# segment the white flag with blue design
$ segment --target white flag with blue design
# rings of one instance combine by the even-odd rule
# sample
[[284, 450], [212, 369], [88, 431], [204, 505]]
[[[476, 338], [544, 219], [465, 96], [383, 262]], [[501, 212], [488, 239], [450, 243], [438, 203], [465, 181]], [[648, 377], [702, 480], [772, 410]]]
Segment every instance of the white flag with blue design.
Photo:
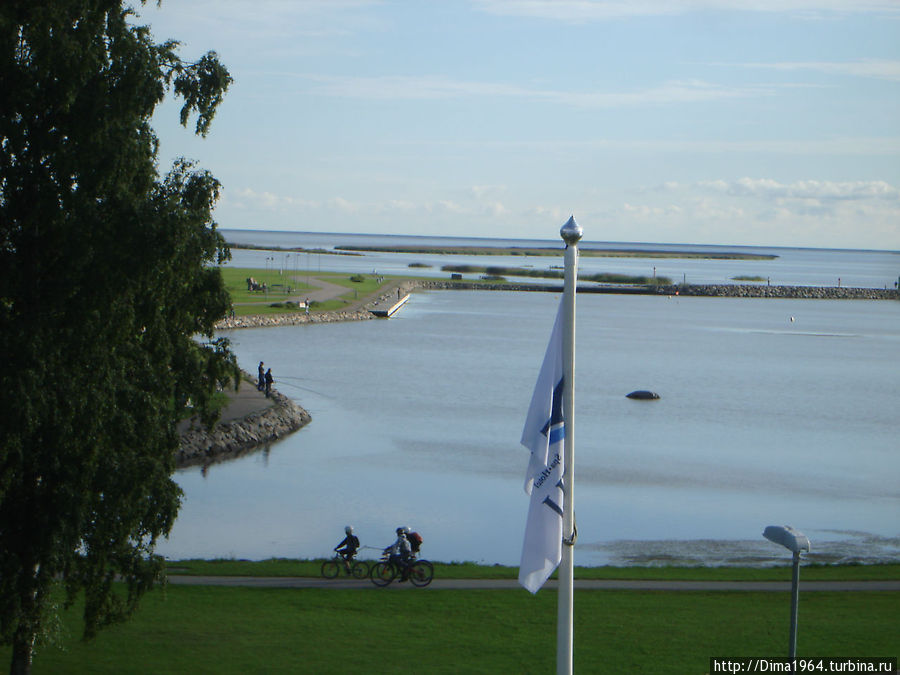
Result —
[[518, 578], [520, 584], [532, 593], [536, 593], [559, 565], [562, 553], [563, 521], [563, 498], [562, 479], [564, 470], [563, 369], [562, 347], [563, 343], [562, 327], [563, 305], [561, 301], [552, 333], [534, 391], [520, 442], [531, 452], [524, 489], [531, 496]]

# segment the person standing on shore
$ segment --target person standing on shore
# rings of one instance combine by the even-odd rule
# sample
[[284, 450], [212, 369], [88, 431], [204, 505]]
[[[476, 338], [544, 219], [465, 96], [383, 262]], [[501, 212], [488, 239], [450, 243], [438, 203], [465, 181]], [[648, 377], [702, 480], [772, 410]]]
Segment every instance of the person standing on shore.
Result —
[[257, 388], [259, 391], [263, 391], [265, 384], [265, 377], [264, 364], [261, 360], [258, 367], [258, 377]]
[[270, 397], [271, 390], [274, 379], [271, 373], [271, 368], [266, 370], [264, 378], [265, 384], [265, 394], [267, 398]]

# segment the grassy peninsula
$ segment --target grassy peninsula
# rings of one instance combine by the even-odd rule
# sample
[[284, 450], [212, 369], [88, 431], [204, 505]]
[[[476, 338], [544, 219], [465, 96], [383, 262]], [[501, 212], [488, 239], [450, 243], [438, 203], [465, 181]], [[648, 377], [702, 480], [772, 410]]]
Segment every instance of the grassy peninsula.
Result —
[[[225, 267], [220, 267], [236, 316], [293, 313], [306, 311], [304, 306], [298, 306], [297, 301], [305, 299], [306, 295], [321, 288], [320, 282], [342, 287], [346, 291], [332, 299], [310, 302], [312, 312], [341, 310], [374, 293], [384, 284], [373, 275], [365, 275], [330, 272], [315, 272], [311, 274], [301, 270], [279, 269], [266, 270]], [[251, 291], [250, 278], [256, 284]]]

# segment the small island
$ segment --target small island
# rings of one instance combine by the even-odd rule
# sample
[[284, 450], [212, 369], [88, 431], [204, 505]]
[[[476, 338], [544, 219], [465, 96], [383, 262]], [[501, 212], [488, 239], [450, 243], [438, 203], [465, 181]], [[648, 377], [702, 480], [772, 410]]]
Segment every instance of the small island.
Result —
[[[335, 247], [335, 251], [356, 252], [376, 252], [445, 255], [531, 256], [536, 257], [559, 257], [563, 247], [539, 247], [465, 246], [443, 247], [419, 246], [379, 246], [341, 245]], [[772, 260], [779, 256], [772, 254], [758, 254], [742, 252], [714, 251], [683, 251], [659, 249], [653, 250], [618, 248], [592, 248], [588, 246], [580, 246], [579, 255], [583, 257], [651, 258], [690, 259], [757, 260]]]

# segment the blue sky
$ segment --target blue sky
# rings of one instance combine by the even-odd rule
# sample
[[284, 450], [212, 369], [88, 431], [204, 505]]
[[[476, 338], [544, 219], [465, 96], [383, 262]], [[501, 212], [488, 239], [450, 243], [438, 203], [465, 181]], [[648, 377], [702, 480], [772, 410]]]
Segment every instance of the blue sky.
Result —
[[138, 10], [157, 40], [179, 39], [185, 59], [216, 50], [235, 78], [207, 139], [198, 139], [177, 124], [177, 102], [161, 105], [153, 122], [161, 140], [161, 168], [183, 154], [211, 171], [225, 186], [215, 217], [226, 228], [555, 239], [568, 216], [574, 214], [587, 240], [900, 249], [900, 0], [253, 0], [164, 0], [160, 9], [152, 0]]

